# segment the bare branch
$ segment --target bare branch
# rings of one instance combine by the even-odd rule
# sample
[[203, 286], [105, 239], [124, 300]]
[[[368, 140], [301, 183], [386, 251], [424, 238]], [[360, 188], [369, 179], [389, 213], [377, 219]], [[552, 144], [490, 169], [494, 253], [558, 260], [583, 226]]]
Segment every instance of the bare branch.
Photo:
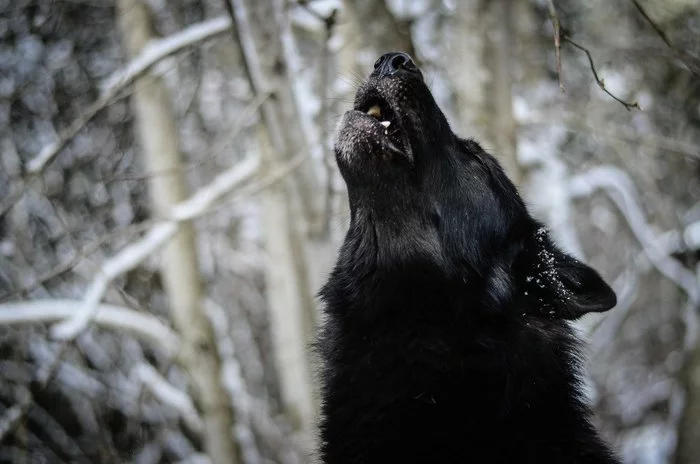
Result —
[[[94, 316], [94, 322], [98, 325], [117, 330], [122, 330], [154, 343], [161, 348], [170, 356], [176, 356], [180, 345], [179, 338], [173, 331], [153, 315], [120, 306], [108, 304], [100, 304]], [[79, 300], [60, 299], [52, 300], [35, 300], [23, 302], [0, 303], [0, 325], [15, 325], [37, 323], [48, 323], [70, 319], [81, 304]]]
[[634, 5], [641, 14], [663, 41], [669, 48], [673, 48], [673, 47], [670, 41], [663, 30], [653, 21], [637, 0], [631, 0]]
[[590, 67], [597, 85], [607, 94], [612, 98], [621, 104], [629, 111], [633, 109], [641, 109], [638, 102], [630, 103], [619, 98], [609, 91], [605, 86], [604, 81], [600, 78], [591, 54], [587, 48], [572, 40], [568, 35], [563, 32], [563, 28], [560, 20], [558, 16], [554, 5], [553, 0], [548, 0], [549, 15], [554, 29], [554, 36], [556, 60], [557, 72], [560, 89], [564, 90], [562, 79], [562, 74], [560, 50], [561, 40], [564, 40], [585, 53], [588, 59]]
[[661, 28], [648, 14], [637, 0], [631, 0], [634, 5], [643, 17], [647, 21], [657, 34], [673, 53], [675, 57], [682, 61], [691, 73], [695, 74], [696, 76], [700, 76], [700, 59], [686, 51], [678, 49], [673, 46], [665, 32]]
[[562, 40], [564, 40], [585, 53], [588, 59], [590, 67], [597, 85], [606, 93], [615, 100], [621, 104], [629, 111], [636, 109], [642, 110], [637, 101], [631, 103], [623, 100], [611, 93], [605, 86], [604, 81], [600, 78], [596, 69], [594, 61], [591, 54], [588, 49], [572, 40], [571, 38], [565, 35]]
[[114, 88], [122, 88], [130, 83], [164, 58], [189, 46], [195, 45], [228, 31], [231, 26], [230, 17], [222, 16], [195, 24], [167, 37], [160, 39], [151, 39], [138, 54], [132, 59], [125, 68], [111, 76], [105, 83], [103, 87], [103, 94], [114, 94]]

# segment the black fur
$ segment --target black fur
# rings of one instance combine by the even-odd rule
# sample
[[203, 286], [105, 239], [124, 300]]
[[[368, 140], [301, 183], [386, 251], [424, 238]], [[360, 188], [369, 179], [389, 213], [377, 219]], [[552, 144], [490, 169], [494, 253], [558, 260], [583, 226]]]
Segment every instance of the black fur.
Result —
[[[323, 463], [618, 463], [589, 421], [590, 411], [580, 394], [579, 345], [567, 321], [589, 312], [606, 311], [615, 305], [616, 296], [595, 271], [557, 249], [543, 227], [530, 216], [520, 196], [495, 159], [474, 142], [455, 136], [416, 68], [403, 67], [390, 74], [375, 71], [356, 93], [355, 110], [346, 113], [340, 126], [336, 148], [337, 161], [349, 191], [351, 222], [335, 268], [321, 292], [327, 318], [317, 345], [323, 361], [321, 456]], [[365, 112], [376, 103], [392, 124], [387, 129]]]

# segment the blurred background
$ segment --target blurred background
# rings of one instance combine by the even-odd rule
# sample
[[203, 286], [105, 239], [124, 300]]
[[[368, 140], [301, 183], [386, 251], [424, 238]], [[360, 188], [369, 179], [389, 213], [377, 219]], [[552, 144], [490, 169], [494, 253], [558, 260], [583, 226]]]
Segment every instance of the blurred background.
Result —
[[534, 214], [547, 223], [561, 246], [596, 267], [618, 292], [618, 308], [577, 323], [589, 341], [587, 394], [596, 408], [596, 423], [628, 463], [700, 463], [700, 346], [698, 342], [700, 217], [700, 6], [697, 0], [296, 0], [0, 0], [0, 463], [312, 463], [318, 407], [316, 361], [309, 346], [320, 319], [316, 294], [332, 265], [348, 221], [346, 192], [335, 165], [332, 148], [336, 123], [381, 52], [403, 50], [414, 56], [457, 134], [475, 137], [499, 159], [522, 190]]

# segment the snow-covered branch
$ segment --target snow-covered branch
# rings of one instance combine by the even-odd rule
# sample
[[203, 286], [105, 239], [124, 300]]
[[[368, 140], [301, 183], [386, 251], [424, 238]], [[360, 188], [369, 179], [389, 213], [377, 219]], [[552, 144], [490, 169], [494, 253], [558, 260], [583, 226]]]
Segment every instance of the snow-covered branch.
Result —
[[[163, 349], [171, 356], [176, 355], [180, 345], [179, 338], [171, 329], [154, 316], [147, 313], [140, 312], [124, 307], [108, 304], [100, 304], [94, 316], [94, 321], [101, 326], [125, 331], [144, 339], [154, 342]], [[77, 300], [57, 299], [37, 300], [22, 302], [13, 302], [0, 304], [0, 325], [14, 325], [36, 323], [49, 323], [69, 319], [83, 302]]]
[[257, 172], [259, 165], [259, 160], [256, 155], [251, 157], [224, 172], [218, 176], [205, 188], [199, 190], [187, 200], [173, 207], [169, 219], [176, 221], [183, 221], [190, 220], [201, 215], [209, 210], [216, 202], [227, 194], [233, 189], [251, 179]]
[[667, 253], [682, 253], [689, 250], [696, 250], [700, 248], [700, 221], [689, 224], [683, 231], [672, 230], [661, 234], [656, 238], [657, 245]]
[[114, 88], [120, 89], [132, 82], [137, 77], [144, 73], [161, 60], [187, 47], [194, 45], [223, 33], [231, 27], [231, 19], [225, 16], [221, 16], [216, 18], [197, 23], [167, 37], [149, 41], [138, 55], [131, 60], [124, 68], [114, 74], [103, 83], [102, 94], [115, 94]]
[[83, 300], [74, 312], [72, 317], [53, 326], [51, 330], [52, 336], [58, 339], [73, 339], [84, 329], [99, 308], [99, 304], [112, 280], [122, 274], [134, 268], [149, 256], [167, 243], [177, 230], [177, 224], [171, 220], [157, 225], [142, 238], [136, 242], [127, 246], [115, 256], [107, 260], [97, 272], [95, 277], [89, 287]]
[[59, 135], [57, 139], [43, 147], [41, 151], [26, 164], [26, 172], [30, 175], [38, 175], [45, 167], [77, 133], [83, 127], [103, 108], [107, 106], [118, 94], [122, 90], [137, 78], [165, 58], [189, 46], [195, 45], [225, 32], [232, 26], [230, 18], [222, 16], [193, 25], [167, 37], [150, 41], [139, 55], [135, 57], [123, 68], [115, 73], [104, 82], [100, 97]]
[[642, 247], [651, 264], [663, 275], [683, 289], [688, 296], [688, 302], [682, 314], [686, 328], [684, 343], [686, 349], [694, 347], [698, 337], [698, 317], [695, 310], [700, 302], [700, 288], [695, 274], [669, 255], [659, 244], [643, 213], [634, 184], [627, 174], [618, 168], [611, 166], [598, 166], [584, 173], [571, 178], [570, 187], [570, 192], [573, 197], [587, 196], [597, 189], [602, 189], [614, 203], [626, 220], [630, 228]]
[[165, 404], [177, 410], [192, 430], [199, 432], [203, 431], [203, 424], [189, 395], [175, 387], [156, 371], [154, 367], [146, 363], [141, 363], [132, 369], [130, 377], [148, 388], [155, 397]]
[[258, 157], [250, 157], [216, 177], [210, 185], [201, 189], [188, 199], [172, 208], [171, 218], [154, 226], [146, 235], [136, 242], [126, 247], [102, 265], [78, 308], [74, 310], [71, 318], [55, 325], [50, 331], [55, 338], [67, 340], [75, 338], [88, 324], [95, 314], [110, 282], [118, 276], [134, 268], [167, 243], [178, 230], [178, 221], [191, 220], [203, 214], [218, 200], [253, 177], [258, 170], [259, 162]]
[[665, 251], [659, 247], [655, 236], [642, 211], [635, 186], [627, 174], [620, 169], [612, 166], [598, 166], [570, 179], [569, 190], [572, 197], [579, 197], [588, 196], [596, 190], [602, 189], [613, 202], [625, 218], [635, 236], [640, 243], [653, 266], [663, 275], [675, 283], [687, 293], [692, 302], [700, 303], [700, 290], [694, 274], [677, 261], [669, 257]]

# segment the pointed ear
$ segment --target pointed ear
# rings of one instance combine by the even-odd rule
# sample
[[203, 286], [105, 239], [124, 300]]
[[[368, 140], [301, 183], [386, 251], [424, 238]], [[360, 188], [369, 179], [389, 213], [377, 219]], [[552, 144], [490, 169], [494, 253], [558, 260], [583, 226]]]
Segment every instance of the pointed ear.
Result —
[[561, 314], [566, 318], [577, 318], [589, 312], [604, 312], [614, 307], [617, 303], [616, 295], [612, 289], [594, 269], [561, 252], [556, 265], [556, 269], [569, 298], [565, 300], [566, 314]]
[[517, 260], [519, 271], [526, 276], [522, 284], [528, 311], [535, 314], [545, 315], [553, 318], [576, 319], [590, 312], [605, 312], [616, 305], [616, 295], [595, 270], [560, 250], [549, 238], [544, 228], [540, 228], [527, 243]]

